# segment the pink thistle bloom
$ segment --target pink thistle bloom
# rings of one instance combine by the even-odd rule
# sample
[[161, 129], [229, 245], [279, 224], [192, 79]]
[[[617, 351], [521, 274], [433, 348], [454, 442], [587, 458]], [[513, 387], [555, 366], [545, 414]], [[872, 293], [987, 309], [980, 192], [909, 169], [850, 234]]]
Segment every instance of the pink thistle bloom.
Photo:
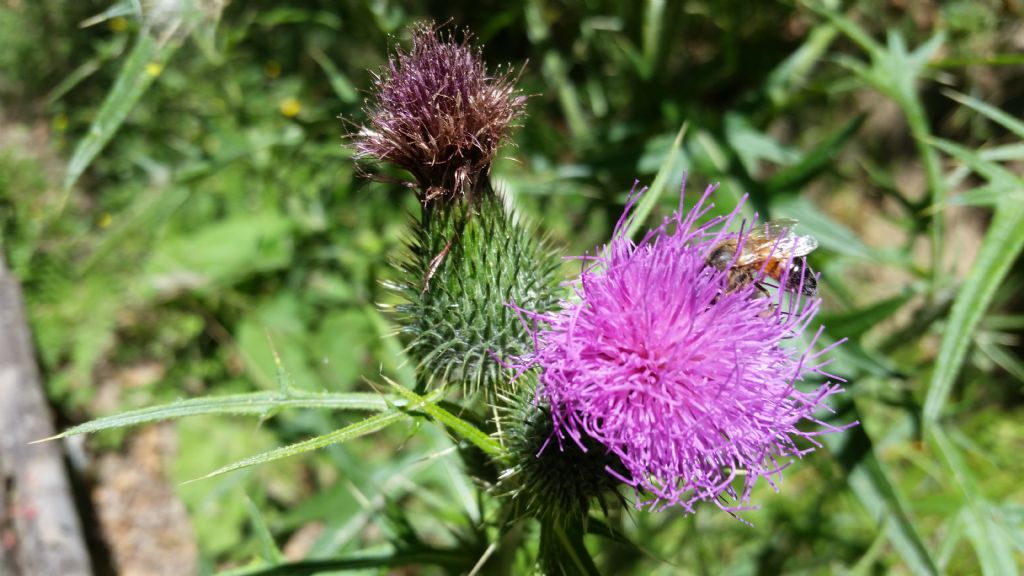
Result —
[[[637, 196], [632, 197], [609, 242], [596, 256], [582, 256], [583, 266], [572, 297], [561, 302], [560, 310], [543, 315], [519, 309], [522, 318], [532, 324], [535, 352], [515, 362], [520, 371], [539, 367], [538, 400], [550, 404], [559, 447], [568, 437], [585, 451], [585, 436], [596, 440], [619, 459], [625, 472], [607, 470], [638, 492], [637, 507], [659, 509], [677, 504], [689, 513], [697, 501], [711, 500], [726, 511], [749, 509], [750, 492], [761, 477], [775, 489], [788, 462], [821, 446], [813, 436], [846, 428], [828, 425], [813, 416], [828, 397], [841, 391], [837, 377], [823, 371], [829, 361], [821, 359], [834, 345], [816, 353], [811, 351], [822, 331], [819, 327], [806, 351], [797, 344], [818, 311], [820, 300], [798, 295], [767, 297], [751, 283], [727, 291], [729, 272], [707, 264], [709, 253], [723, 240], [736, 239], [742, 244], [743, 232], [727, 232], [740, 210], [698, 226], [698, 220], [712, 207], [705, 202], [716, 186], [711, 186], [688, 214], [682, 209], [635, 244], [625, 233]], [[809, 392], [797, 388], [796, 383], [813, 374], [827, 381]], [[804, 420], [824, 428], [810, 433], [796, 427]], [[736, 506], [726, 506], [726, 497], [739, 501]]]

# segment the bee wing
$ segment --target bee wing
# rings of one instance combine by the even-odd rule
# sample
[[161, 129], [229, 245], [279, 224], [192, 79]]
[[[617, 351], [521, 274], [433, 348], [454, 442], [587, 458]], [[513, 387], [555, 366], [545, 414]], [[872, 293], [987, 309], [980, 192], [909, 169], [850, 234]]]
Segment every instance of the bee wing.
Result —
[[747, 265], [770, 258], [775, 259], [793, 258], [805, 256], [818, 247], [818, 242], [814, 237], [806, 235], [802, 236], [792, 233], [798, 220], [790, 218], [783, 218], [766, 222], [755, 226], [746, 236], [744, 240], [745, 249], [738, 259], [737, 265]]
[[793, 236], [788, 239], [792, 241], [792, 244], [787, 252], [785, 252], [787, 255], [795, 258], [805, 256], [815, 250], [818, 246], [818, 241], [812, 236], [805, 235], [801, 236]]
[[769, 241], [773, 243], [781, 236], [792, 236], [796, 225], [798, 221], [792, 218], [780, 218], [761, 223], [754, 226], [746, 237], [748, 241], [759, 243]]

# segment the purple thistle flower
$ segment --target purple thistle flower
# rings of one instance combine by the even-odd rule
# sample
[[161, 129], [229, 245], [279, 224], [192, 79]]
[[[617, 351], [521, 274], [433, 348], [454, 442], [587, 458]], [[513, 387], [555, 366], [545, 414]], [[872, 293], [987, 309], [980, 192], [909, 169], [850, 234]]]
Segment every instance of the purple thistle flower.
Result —
[[[705, 202], [716, 186], [711, 186], [688, 214], [681, 209], [636, 244], [625, 233], [637, 195], [631, 199], [609, 242], [596, 257], [583, 256], [583, 267], [572, 298], [562, 301], [560, 311], [542, 314], [519, 309], [523, 321], [532, 321], [535, 349], [532, 355], [516, 360], [520, 372], [539, 366], [538, 400], [550, 405], [559, 446], [568, 437], [584, 450], [589, 436], [619, 458], [627, 474], [607, 471], [638, 491], [637, 507], [662, 508], [676, 504], [691, 513], [696, 502], [710, 499], [726, 511], [747, 509], [751, 492], [759, 477], [775, 488], [790, 457], [801, 457], [820, 445], [813, 436], [843, 429], [823, 423], [813, 416], [827, 398], [843, 389], [829, 381], [806, 393], [794, 385], [812, 374], [841, 382], [823, 369], [830, 362], [821, 358], [832, 346], [816, 353], [811, 351], [821, 333], [820, 327], [805, 352], [795, 345], [814, 318], [821, 301], [794, 296], [765, 297], [752, 283], [729, 290], [729, 271], [707, 265], [708, 254], [724, 239], [743, 240], [743, 233], [726, 231], [740, 211], [697, 225], [711, 207]], [[803, 420], [825, 427], [822, 432], [805, 432], [796, 427]], [[726, 506], [724, 496], [739, 500], [739, 506]], [[734, 484], [742, 477], [742, 489]]]
[[508, 72], [490, 76], [478, 50], [469, 47], [469, 32], [463, 32], [463, 42], [457, 43], [452, 36], [441, 40], [433, 26], [419, 25], [412, 28], [412, 49], [408, 53], [399, 50], [380, 73], [374, 75], [374, 101], [365, 107], [369, 122], [354, 136], [357, 159], [370, 158], [392, 163], [412, 173], [421, 191], [421, 201], [426, 203], [437, 198], [456, 199], [472, 191], [478, 178], [486, 175], [499, 146], [504, 142], [511, 123], [524, 112], [526, 98], [515, 89], [513, 76]]

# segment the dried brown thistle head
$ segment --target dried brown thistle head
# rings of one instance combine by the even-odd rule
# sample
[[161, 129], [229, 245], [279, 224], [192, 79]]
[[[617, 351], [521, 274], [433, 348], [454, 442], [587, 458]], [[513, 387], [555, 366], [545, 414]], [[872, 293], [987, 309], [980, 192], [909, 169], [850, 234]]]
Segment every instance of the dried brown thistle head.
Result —
[[464, 32], [462, 42], [456, 42], [453, 34], [441, 38], [435, 26], [422, 24], [412, 28], [412, 48], [408, 53], [399, 49], [382, 70], [374, 75], [374, 92], [364, 108], [369, 122], [354, 135], [356, 158], [390, 162], [410, 172], [418, 184], [420, 201], [425, 205], [438, 200], [454, 201], [471, 195], [479, 179], [486, 176], [498, 148], [505, 140], [512, 122], [523, 113], [526, 99], [515, 87], [515, 77], [508, 71], [489, 76], [479, 50], [469, 46], [470, 33]]

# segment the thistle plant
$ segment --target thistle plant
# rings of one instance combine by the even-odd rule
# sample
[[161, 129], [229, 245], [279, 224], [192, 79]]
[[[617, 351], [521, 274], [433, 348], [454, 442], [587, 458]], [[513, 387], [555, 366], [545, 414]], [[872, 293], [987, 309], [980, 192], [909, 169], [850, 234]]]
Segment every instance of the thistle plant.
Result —
[[[568, 293], [558, 293], [553, 256], [508, 210], [489, 180], [490, 162], [524, 104], [509, 75], [488, 76], [477, 52], [423, 25], [414, 29], [412, 50], [398, 53], [377, 77], [375, 99], [367, 106], [368, 124], [354, 137], [358, 159], [391, 163], [411, 174], [422, 209], [396, 286], [406, 299], [397, 316], [418, 370], [419, 388], [459, 385], [467, 392], [484, 389], [486, 404], [465, 403], [505, 449], [489, 463], [494, 473], [480, 472], [479, 458], [469, 457], [478, 477], [503, 504], [505, 522], [535, 517], [541, 524], [539, 568], [546, 573], [574, 572], [565, 562], [566, 550], [582, 550], [582, 536], [595, 503], [603, 510], [622, 501], [621, 487], [632, 489], [636, 508], [656, 510], [675, 505], [692, 514], [698, 501], [709, 500], [731, 513], [748, 507], [752, 488], [763, 478], [775, 487], [787, 462], [815, 449], [817, 432], [797, 427], [805, 421], [827, 432], [839, 430], [815, 417], [827, 398], [841, 390], [825, 370], [828, 348], [815, 352], [792, 344], [807, 330], [819, 307], [816, 299], [763, 297], [764, 272], [737, 287], [730, 280], [730, 266], [711, 266], [707, 258], [725, 240], [743, 241], [741, 233], [728, 231], [741, 209], [701, 224], [713, 186], [689, 212], [680, 204], [678, 212], [635, 244], [625, 233], [636, 198], [626, 208], [608, 245], [581, 259], [584, 268]], [[803, 390], [798, 385], [812, 375], [827, 381]]]

